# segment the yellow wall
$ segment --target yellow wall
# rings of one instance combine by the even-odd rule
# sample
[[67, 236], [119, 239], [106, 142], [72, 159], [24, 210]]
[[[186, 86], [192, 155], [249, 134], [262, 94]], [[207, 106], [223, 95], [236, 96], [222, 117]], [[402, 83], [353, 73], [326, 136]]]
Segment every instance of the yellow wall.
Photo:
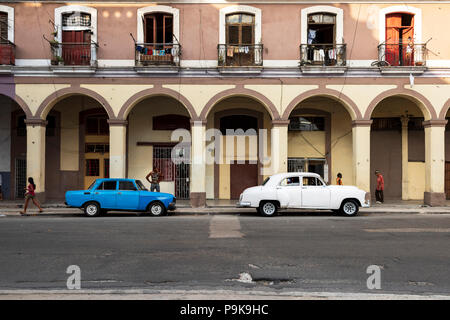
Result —
[[[153, 146], [137, 146], [137, 142], [168, 143], [172, 142], [171, 137], [172, 131], [168, 130], [153, 130], [153, 117], [161, 115], [174, 114], [189, 116], [188, 112], [179, 104], [173, 99], [165, 97], [156, 97], [144, 100], [137, 104], [131, 111], [129, 115], [128, 132], [128, 177], [140, 180], [150, 188], [150, 184], [145, 180], [145, 176], [152, 170], [153, 160]], [[161, 192], [166, 192], [175, 193], [174, 182], [161, 182]]]
[[425, 186], [425, 162], [408, 162], [408, 174], [409, 178], [408, 189], [408, 200], [421, 200], [424, 198]]

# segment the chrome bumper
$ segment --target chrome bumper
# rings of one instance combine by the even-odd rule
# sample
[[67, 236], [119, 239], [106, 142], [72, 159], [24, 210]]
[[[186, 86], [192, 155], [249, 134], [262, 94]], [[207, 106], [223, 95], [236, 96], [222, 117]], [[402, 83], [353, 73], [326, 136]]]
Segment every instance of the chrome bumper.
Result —
[[236, 207], [240, 208], [251, 207], [251, 203], [250, 202], [240, 201], [236, 203]]

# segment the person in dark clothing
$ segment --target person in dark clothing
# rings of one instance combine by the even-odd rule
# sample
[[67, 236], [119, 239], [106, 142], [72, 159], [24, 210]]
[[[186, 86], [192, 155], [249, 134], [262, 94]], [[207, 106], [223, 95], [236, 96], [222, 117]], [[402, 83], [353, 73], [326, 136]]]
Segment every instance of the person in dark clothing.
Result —
[[382, 175], [378, 169], [377, 171], [376, 169], [375, 174], [377, 177], [377, 182], [375, 194], [376, 198], [376, 203], [380, 203], [380, 204], [384, 202], [384, 193], [383, 195], [384, 189], [384, 179]]
[[157, 167], [156, 167], [146, 176], [146, 180], [150, 182], [151, 186], [150, 190], [152, 193], [155, 189], [157, 191], [155, 192], [160, 192], [160, 186], [159, 184], [162, 179], [163, 176]]

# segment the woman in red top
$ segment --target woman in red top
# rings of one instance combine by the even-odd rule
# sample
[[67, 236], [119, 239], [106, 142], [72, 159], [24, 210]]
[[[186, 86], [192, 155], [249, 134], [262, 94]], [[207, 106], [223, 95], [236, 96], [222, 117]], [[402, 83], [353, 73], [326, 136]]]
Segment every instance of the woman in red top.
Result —
[[377, 177], [377, 182], [375, 194], [376, 198], [376, 203], [383, 203], [384, 201], [384, 179], [382, 175], [378, 169], [377, 171], [376, 169], [375, 174]]
[[26, 192], [25, 195], [25, 199], [24, 210], [21, 212], [19, 212], [23, 215], [27, 213], [26, 212], [30, 198], [34, 204], [39, 208], [39, 213], [43, 212], [43, 211], [39, 203], [36, 198], [35, 193], [36, 186], [32, 177], [29, 177], [28, 180], [29, 184], [27, 188], [25, 188]]

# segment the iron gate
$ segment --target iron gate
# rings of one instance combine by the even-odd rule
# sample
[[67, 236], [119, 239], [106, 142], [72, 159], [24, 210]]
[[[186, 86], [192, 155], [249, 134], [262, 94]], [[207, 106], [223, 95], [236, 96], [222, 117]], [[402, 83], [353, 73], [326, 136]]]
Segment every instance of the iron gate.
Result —
[[24, 198], [25, 191], [26, 185], [26, 160], [24, 159], [16, 159], [15, 162], [15, 198]]
[[157, 167], [163, 175], [163, 181], [174, 182], [175, 186], [175, 195], [177, 199], [189, 199], [190, 192], [189, 191], [189, 186], [190, 168], [189, 164], [183, 162], [177, 163], [172, 162], [172, 146], [153, 146], [153, 168]]

